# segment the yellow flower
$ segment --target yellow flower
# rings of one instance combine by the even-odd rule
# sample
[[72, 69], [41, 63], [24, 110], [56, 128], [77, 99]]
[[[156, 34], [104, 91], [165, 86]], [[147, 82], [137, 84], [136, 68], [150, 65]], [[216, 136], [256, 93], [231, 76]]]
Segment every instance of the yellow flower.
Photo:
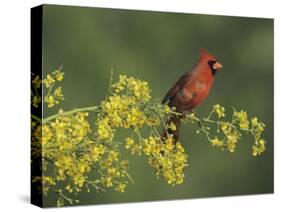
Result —
[[121, 193], [124, 193], [126, 186], [126, 184], [124, 183], [120, 183], [116, 186], [115, 190]]
[[252, 146], [252, 155], [255, 156], [262, 154], [266, 149], [265, 145], [266, 143], [264, 139], [260, 139], [260, 140], [255, 142], [255, 145]]
[[134, 140], [132, 138], [128, 138], [126, 139], [126, 143], [125, 147], [126, 149], [130, 149], [133, 145], [134, 144]]
[[171, 122], [169, 126], [167, 127], [173, 131], [177, 131], [175, 130], [177, 129], [175, 124], [172, 122]]
[[165, 141], [165, 149], [168, 151], [172, 151], [174, 148], [174, 139], [173, 138], [168, 136], [168, 137]]
[[85, 182], [85, 177], [82, 175], [78, 174], [73, 176], [73, 180], [74, 182], [73, 183], [79, 187], [81, 188], [81, 186], [82, 188]]
[[220, 140], [216, 137], [215, 138], [211, 140], [212, 147], [213, 146], [220, 147], [220, 148], [224, 146], [224, 142]]
[[224, 117], [225, 117], [225, 108], [221, 106], [218, 104], [217, 104], [213, 106], [213, 110], [215, 111], [219, 118]]
[[72, 193], [73, 192], [73, 188], [68, 184], [65, 188], [69, 193]]
[[183, 153], [185, 152], [185, 150], [182, 145], [178, 142], [176, 144], [176, 150]]
[[173, 138], [169, 137], [164, 141], [158, 137], [151, 136], [144, 140], [143, 145], [143, 152], [148, 156], [149, 164], [155, 169], [155, 173], [156, 177], [163, 176], [167, 183], [172, 185], [179, 184], [183, 183], [184, 177], [183, 170], [187, 165], [187, 155], [184, 150], [184, 149], [178, 141], [175, 145]]
[[186, 163], [187, 157], [186, 155], [181, 153], [182, 152], [177, 152], [175, 156], [177, 163]]
[[168, 105], [164, 105], [164, 112], [166, 113], [170, 113], [172, 111], [170, 107]]
[[32, 100], [32, 105], [36, 108], [38, 108], [39, 105], [37, 105], [41, 102], [41, 98], [38, 96], [34, 96]]
[[130, 93], [128, 94], [135, 96], [138, 100], [140, 102], [145, 102], [149, 101], [150, 97], [150, 91], [147, 82], [136, 79], [132, 77], [128, 77], [125, 75], [120, 75], [119, 77], [119, 81], [111, 86], [114, 89], [115, 93], [119, 93], [126, 90]]
[[136, 108], [132, 108], [132, 110], [127, 114], [126, 123], [127, 126], [130, 126], [134, 128], [141, 128], [142, 126], [145, 122], [145, 117], [143, 113], [139, 110]]
[[46, 88], [48, 88], [55, 82], [54, 78], [50, 75], [48, 73], [47, 77], [43, 80], [44, 85], [45, 83]]
[[258, 123], [258, 119], [259, 118], [255, 117], [251, 119], [252, 126], [257, 126], [259, 122]]
[[225, 145], [230, 152], [234, 152], [236, 148], [236, 145], [241, 136], [241, 134], [237, 128], [235, 126], [228, 122], [220, 122], [221, 129], [224, 134], [226, 142], [226, 144]]
[[113, 185], [113, 181], [112, 177], [103, 177], [101, 180], [103, 184], [107, 187], [112, 187]]
[[53, 135], [51, 130], [49, 126], [45, 125], [43, 125], [42, 130], [42, 145], [44, 145], [52, 139]]
[[119, 75], [119, 82], [116, 83], [111, 86], [114, 90], [117, 94], [118, 93], [124, 90], [127, 83], [126, 84], [127, 76], [125, 75]]
[[259, 140], [263, 131], [264, 131], [265, 125], [263, 122], [259, 122], [257, 118], [258, 117], [255, 117], [251, 119], [252, 129], [254, 134], [255, 140]]
[[222, 122], [220, 123], [221, 127], [221, 131], [222, 130], [224, 134], [228, 134], [231, 129], [231, 128], [228, 122]]
[[227, 147], [230, 152], [234, 152], [236, 148], [236, 144], [238, 140], [238, 138], [235, 134], [231, 134], [227, 136]]
[[55, 96], [50, 95], [48, 97], [47, 95], [44, 99], [44, 102], [47, 103], [48, 107], [50, 108], [54, 106], [57, 102], [54, 97]]
[[157, 142], [155, 137], [151, 136], [150, 135], [148, 139], [144, 139], [143, 152], [147, 155], [149, 155], [155, 151], [156, 151], [157, 154], [159, 150], [159, 148], [157, 148], [157, 146], [156, 142]]
[[154, 126], [158, 126], [160, 124], [160, 120], [154, 117], [146, 117], [145, 122], [145, 124], [148, 126], [152, 126], [150, 127]]
[[94, 162], [98, 161], [105, 152], [106, 151], [106, 147], [104, 145], [100, 144], [96, 145], [94, 145], [94, 146], [91, 150], [91, 157]]
[[60, 71], [57, 71], [57, 72], [55, 76], [56, 80], [58, 81], [62, 81], [64, 77], [64, 73]]
[[132, 147], [130, 149], [131, 154], [141, 155], [143, 147], [141, 144], [136, 144], [132, 145]]
[[107, 174], [111, 176], [113, 178], [115, 178], [120, 176], [120, 172], [117, 168], [113, 167], [109, 167], [107, 170]]
[[32, 81], [32, 82], [36, 88], [40, 88], [42, 81], [39, 76], [36, 76]]
[[103, 118], [105, 119], [101, 119], [97, 121], [97, 127], [98, 127], [97, 131], [99, 139], [104, 140], [112, 140], [113, 136], [113, 130], [110, 126], [109, 121], [110, 121], [108, 117]]
[[108, 156], [108, 160], [111, 161], [118, 161], [119, 159], [119, 152], [112, 150], [110, 152], [109, 150]]
[[63, 96], [62, 89], [63, 88], [59, 87], [57, 88], [56, 88], [53, 94], [56, 99], [60, 99], [63, 100]]
[[235, 120], [238, 120], [240, 128], [244, 130], [248, 130], [249, 129], [249, 125], [248, 116], [246, 112], [242, 110], [240, 112], [236, 112], [236, 110], [233, 115]]

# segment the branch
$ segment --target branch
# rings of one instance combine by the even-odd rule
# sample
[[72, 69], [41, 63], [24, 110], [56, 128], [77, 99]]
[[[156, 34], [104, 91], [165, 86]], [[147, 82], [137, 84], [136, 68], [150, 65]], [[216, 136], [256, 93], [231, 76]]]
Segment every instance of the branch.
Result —
[[78, 112], [84, 112], [91, 111], [98, 112], [99, 107], [97, 106], [93, 106], [91, 107], [77, 108], [72, 110], [56, 114], [50, 116], [44, 119], [43, 120], [42, 122], [43, 124], [48, 122], [59, 117], [64, 116], [70, 115]]

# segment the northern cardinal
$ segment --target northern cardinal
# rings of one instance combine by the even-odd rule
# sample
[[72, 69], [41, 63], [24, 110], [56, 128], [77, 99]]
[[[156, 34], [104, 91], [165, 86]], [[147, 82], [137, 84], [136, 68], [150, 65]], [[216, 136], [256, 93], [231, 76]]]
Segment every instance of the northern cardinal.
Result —
[[[175, 107], [177, 112], [184, 114], [186, 112], [191, 111], [205, 100], [207, 97], [213, 84], [214, 78], [218, 70], [222, 69], [222, 66], [213, 55], [212, 55], [205, 49], [200, 49], [200, 57], [197, 63], [191, 71], [187, 72], [178, 79], [178, 80], [167, 93], [165, 97], [163, 98], [162, 103], [163, 104], [167, 103], [170, 107]], [[179, 130], [181, 122], [181, 116], [175, 115], [171, 115], [167, 121], [166, 126], [172, 123], [174, 123], [177, 129], [173, 131], [168, 128], [168, 133], [165, 129], [161, 135], [164, 139], [167, 138], [167, 133], [172, 134], [175, 142], [177, 142], [179, 135]]]

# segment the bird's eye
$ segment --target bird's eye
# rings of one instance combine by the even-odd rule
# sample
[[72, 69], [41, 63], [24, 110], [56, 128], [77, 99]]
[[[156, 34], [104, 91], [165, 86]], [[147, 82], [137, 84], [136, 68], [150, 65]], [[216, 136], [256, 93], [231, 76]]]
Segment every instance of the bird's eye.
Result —
[[211, 61], [208, 61], [208, 63], [211, 67], [218, 61], [213, 60], [209, 60]]

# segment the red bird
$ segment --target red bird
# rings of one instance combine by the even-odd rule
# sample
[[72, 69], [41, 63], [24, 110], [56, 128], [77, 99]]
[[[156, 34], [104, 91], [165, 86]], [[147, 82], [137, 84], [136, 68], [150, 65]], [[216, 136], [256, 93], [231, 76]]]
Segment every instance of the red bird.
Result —
[[[191, 71], [187, 72], [182, 76], [179, 79], [173, 87], [171, 88], [163, 99], [162, 104], [166, 103], [171, 107], [175, 107], [177, 112], [182, 113], [189, 111], [191, 111], [200, 104], [206, 99], [209, 93], [213, 83], [216, 72], [222, 68], [222, 65], [218, 62], [216, 58], [209, 53], [206, 49], [200, 49], [200, 57], [197, 63]], [[179, 128], [181, 123], [180, 119], [182, 118], [180, 116], [172, 115], [168, 120], [166, 124], [168, 125], [173, 122], [176, 126], [176, 131], [168, 130], [168, 133], [173, 135], [173, 137], [177, 142], [179, 135]], [[167, 132], [165, 129], [162, 135], [164, 139], [167, 137]]]

